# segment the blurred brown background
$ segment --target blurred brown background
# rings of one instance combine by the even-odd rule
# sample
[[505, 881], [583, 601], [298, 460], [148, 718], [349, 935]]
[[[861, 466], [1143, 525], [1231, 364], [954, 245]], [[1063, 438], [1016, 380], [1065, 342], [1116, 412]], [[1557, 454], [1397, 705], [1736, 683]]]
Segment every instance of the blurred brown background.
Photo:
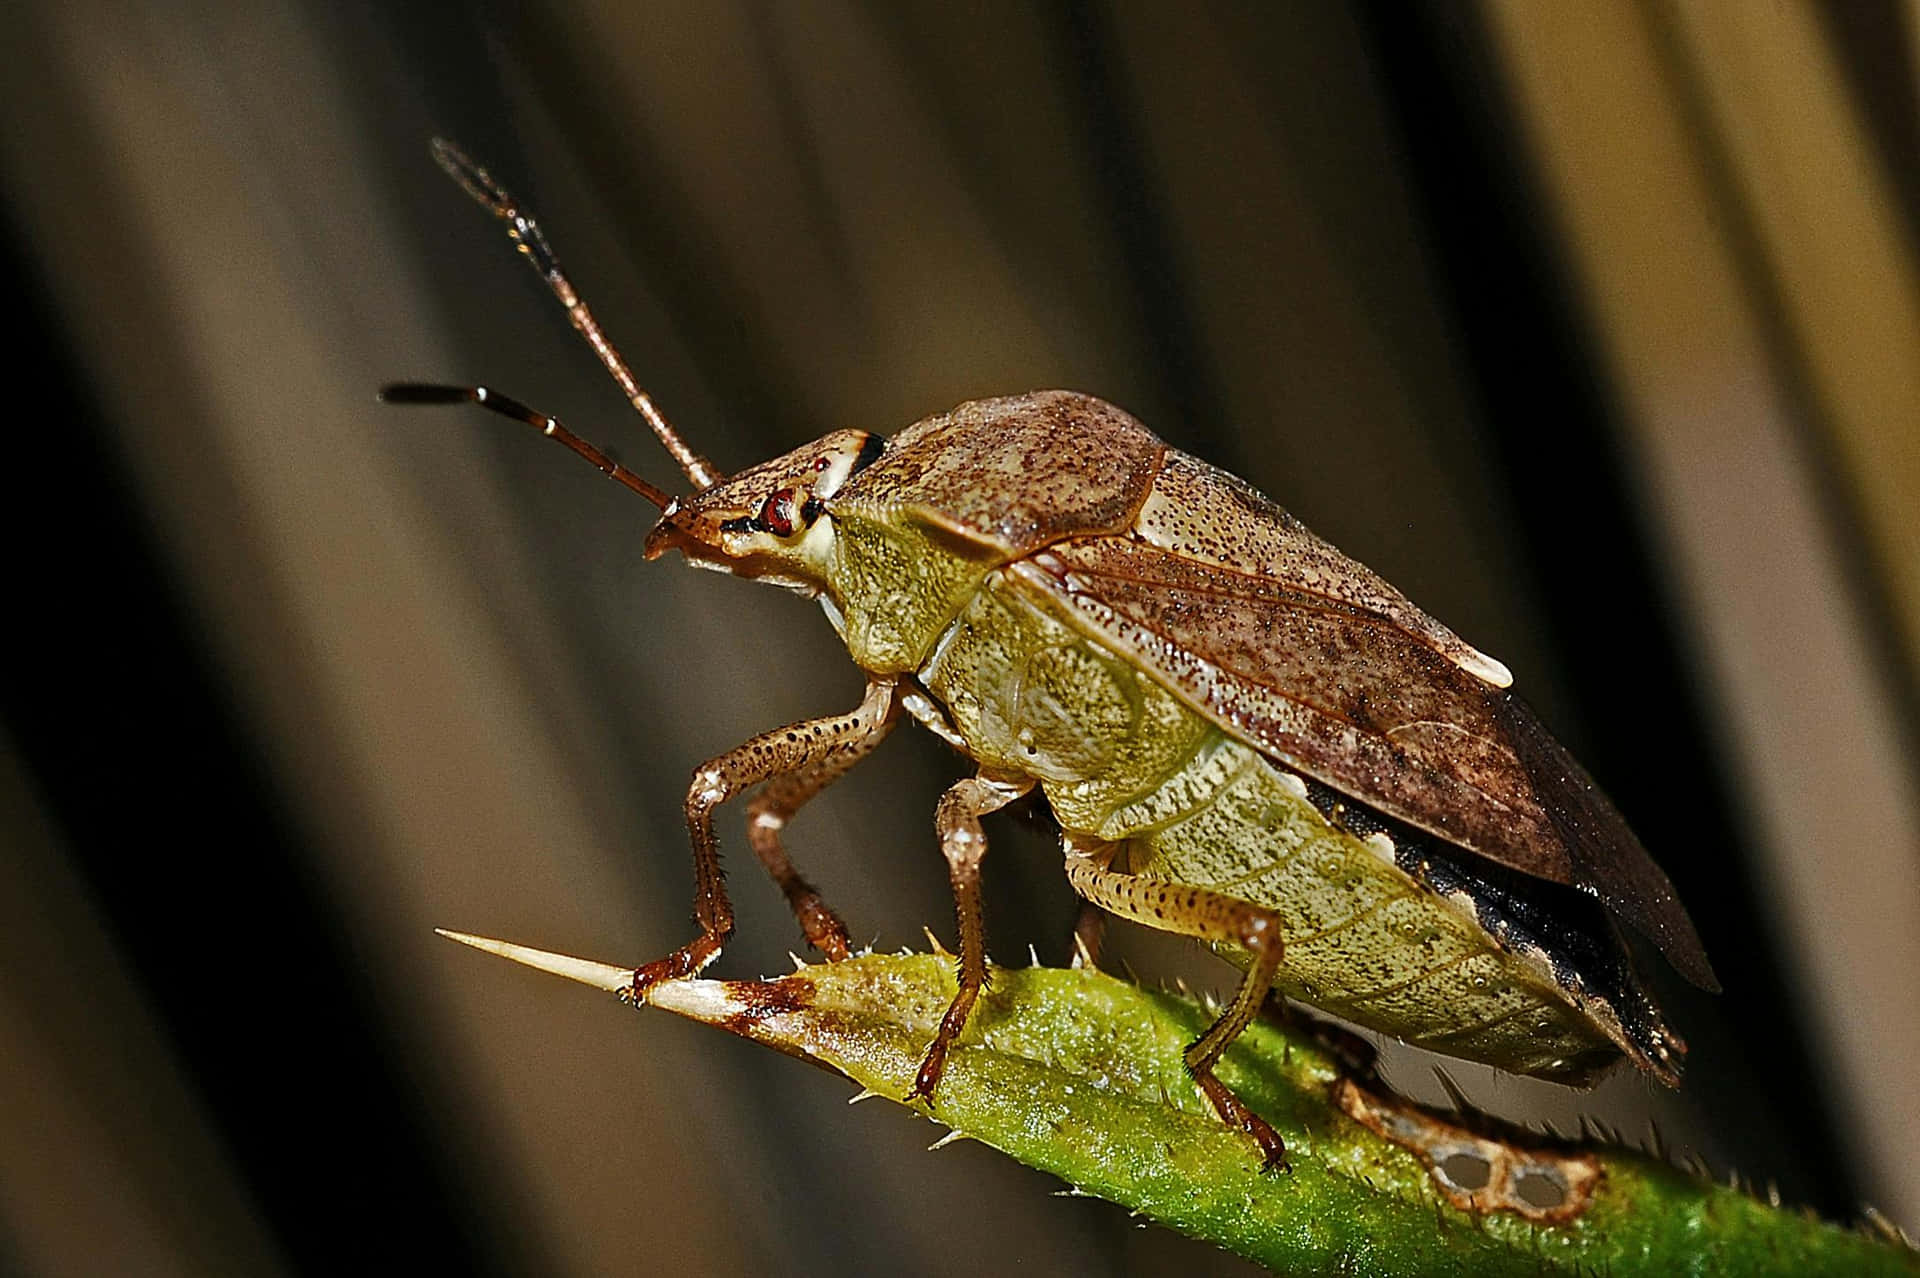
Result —
[[[566, 6], [75, 1], [8, 5], [0, 62], [0, 172], [13, 314], [0, 880], [0, 1271], [31, 1273], [345, 1272], [410, 1264], [487, 1273], [1239, 1272], [1234, 1264], [966, 1144], [925, 1154], [937, 1131], [792, 1061], [448, 946], [429, 929], [450, 925], [614, 961], [646, 960], [687, 938], [691, 879], [677, 807], [691, 766], [761, 727], [852, 705], [860, 683], [819, 616], [791, 598], [638, 557], [649, 509], [560, 452], [480, 413], [385, 410], [371, 393], [391, 379], [485, 380], [561, 417], [664, 483], [675, 477], [497, 228], [428, 163], [429, 135], [457, 137], [536, 209], [583, 291], [665, 407], [723, 468], [759, 460], [839, 425], [890, 431], [965, 398], [1053, 385], [1095, 391], [1130, 408], [1171, 441], [1241, 473], [1496, 656], [1620, 802], [1689, 901], [1728, 989], [1712, 1000], [1654, 973], [1694, 1051], [1680, 1095], [1620, 1076], [1590, 1096], [1449, 1065], [1480, 1105], [1569, 1130], [1588, 1113], [1844, 1218], [1866, 1201], [1919, 1228], [1920, 716], [1920, 11], [1908, 0], [1282, 5], [764, 3]], [[957, 761], [908, 731], [797, 824], [796, 853], [861, 935], [895, 947], [952, 924], [929, 814]], [[1072, 905], [1044, 837], [1002, 822], [990, 864], [990, 942], [999, 958], [1062, 960]], [[798, 930], [745, 854], [736, 814], [725, 824], [742, 927], [721, 973], [777, 971]], [[1187, 946], [1121, 929], [1115, 952], [1152, 978], [1227, 976]], [[1432, 1060], [1398, 1053], [1391, 1076], [1433, 1096]]]

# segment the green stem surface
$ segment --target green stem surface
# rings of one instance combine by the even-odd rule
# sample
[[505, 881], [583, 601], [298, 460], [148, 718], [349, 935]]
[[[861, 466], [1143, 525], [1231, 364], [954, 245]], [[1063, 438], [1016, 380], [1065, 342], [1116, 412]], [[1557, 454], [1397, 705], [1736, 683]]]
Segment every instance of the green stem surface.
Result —
[[[1368, 1082], [1342, 1084], [1342, 1069], [1307, 1031], [1262, 1019], [1233, 1046], [1219, 1069], [1224, 1080], [1279, 1131], [1288, 1144], [1291, 1172], [1262, 1172], [1253, 1143], [1219, 1124], [1182, 1070], [1181, 1050], [1211, 1018], [1201, 1005], [1086, 970], [998, 969], [938, 1089], [932, 1117], [963, 1134], [1151, 1219], [1286, 1273], [1509, 1274], [1917, 1274], [1920, 1257], [1895, 1241], [1831, 1225], [1696, 1177], [1633, 1151], [1499, 1140], [1461, 1130], [1458, 1115], [1430, 1113], [1394, 1100]], [[932, 955], [871, 955], [764, 982], [677, 981], [655, 990], [651, 1002], [837, 1070], [876, 1095], [899, 1101], [953, 991], [952, 959]], [[1509, 1208], [1456, 1207], [1428, 1162], [1452, 1168], [1463, 1147], [1546, 1176]], [[1350, 1116], [1356, 1094], [1384, 1112], [1391, 1140]], [[1542, 1185], [1569, 1220], [1538, 1220]], [[1458, 1181], [1484, 1181], [1489, 1160], [1475, 1154]], [[1568, 1192], [1582, 1174], [1592, 1177], [1590, 1195]]]

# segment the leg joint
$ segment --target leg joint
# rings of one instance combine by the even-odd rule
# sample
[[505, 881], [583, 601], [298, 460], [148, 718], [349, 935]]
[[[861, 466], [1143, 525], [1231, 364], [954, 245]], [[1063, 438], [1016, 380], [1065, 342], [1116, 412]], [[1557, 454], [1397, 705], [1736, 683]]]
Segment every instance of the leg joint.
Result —
[[692, 809], [710, 810], [724, 802], [730, 793], [723, 770], [719, 767], [711, 764], [696, 770], [690, 782], [687, 800], [688, 807]]
[[1262, 954], [1279, 947], [1282, 941], [1278, 919], [1265, 909], [1249, 909], [1241, 923], [1238, 937], [1240, 944], [1250, 951]]

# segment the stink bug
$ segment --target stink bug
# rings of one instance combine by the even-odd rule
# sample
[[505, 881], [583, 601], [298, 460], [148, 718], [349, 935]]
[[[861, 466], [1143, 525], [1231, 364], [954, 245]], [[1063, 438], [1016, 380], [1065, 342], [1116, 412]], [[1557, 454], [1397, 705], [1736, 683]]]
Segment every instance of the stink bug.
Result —
[[809, 943], [831, 961], [849, 954], [848, 929], [789, 860], [780, 835], [791, 815], [875, 748], [904, 712], [978, 764], [940, 800], [934, 818], [957, 906], [960, 986], [922, 1060], [912, 1095], [929, 1103], [987, 975], [980, 896], [984, 816], [1037, 789], [1061, 828], [1068, 880], [1091, 907], [1202, 940], [1246, 971], [1235, 998], [1184, 1054], [1188, 1071], [1222, 1120], [1253, 1137], [1270, 1167], [1283, 1159], [1281, 1139], [1214, 1076], [1215, 1064], [1272, 990], [1417, 1045], [1519, 1072], [1581, 1084], [1621, 1057], [1675, 1086], [1684, 1049], [1634, 975], [1616, 920], [1645, 933], [1688, 980], [1715, 989], [1711, 965], [1671, 886], [1603, 794], [1509, 687], [1510, 674], [1237, 478], [1166, 446], [1130, 415], [1092, 396], [1056, 390], [973, 402], [916, 423], [890, 440], [848, 429], [726, 478], [685, 443], [638, 384], [565, 277], [536, 224], [490, 176], [450, 144], [434, 143], [438, 163], [498, 217], [694, 487], [677, 498], [628, 471], [554, 420], [483, 387], [388, 386], [390, 403], [476, 402], [551, 436], [661, 509], [644, 553], [680, 552], [698, 566], [767, 581], [818, 600], [869, 684], [855, 710], [768, 731], [696, 768], [685, 803], [695, 866], [698, 937], [632, 973], [633, 992], [701, 971], [719, 955], [734, 925], [711, 820], [717, 806], [747, 792], [749, 844], [786, 895]]

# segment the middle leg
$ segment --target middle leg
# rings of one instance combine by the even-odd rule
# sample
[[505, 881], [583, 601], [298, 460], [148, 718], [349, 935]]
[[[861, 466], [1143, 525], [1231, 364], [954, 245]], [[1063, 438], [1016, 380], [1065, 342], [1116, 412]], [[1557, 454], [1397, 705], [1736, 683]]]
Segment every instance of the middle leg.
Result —
[[980, 776], [958, 782], [943, 795], [936, 812], [936, 826], [947, 862], [956, 906], [960, 946], [959, 988], [921, 1062], [915, 1082], [904, 1100], [930, 1100], [942, 1075], [950, 1048], [961, 1033], [987, 977], [980, 889], [980, 864], [988, 847], [978, 818], [1006, 806], [1029, 791], [1034, 782], [999, 782]]

